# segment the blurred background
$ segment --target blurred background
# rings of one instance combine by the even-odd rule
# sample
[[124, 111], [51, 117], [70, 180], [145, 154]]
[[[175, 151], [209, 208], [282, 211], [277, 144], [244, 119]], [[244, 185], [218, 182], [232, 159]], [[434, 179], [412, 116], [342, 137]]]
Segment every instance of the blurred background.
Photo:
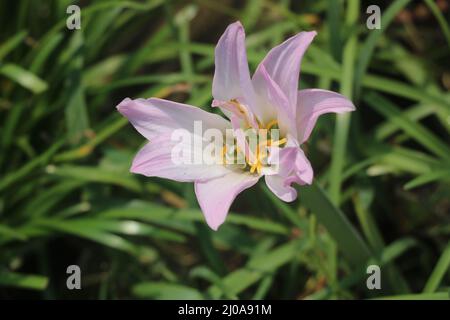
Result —
[[[450, 1], [376, 1], [381, 11], [381, 29], [368, 29], [366, 8], [375, 1], [251, 0], [246, 1], [178, 0], [106, 1], [0, 1], [0, 298], [65, 299], [200, 299], [205, 298], [268, 299], [447, 298], [450, 285], [450, 134]], [[345, 116], [323, 115], [304, 149], [315, 171], [315, 185], [298, 188], [299, 200], [287, 205], [274, 197], [261, 182], [238, 197], [225, 224], [216, 233], [207, 227], [194, 196], [192, 185], [134, 175], [128, 172], [133, 156], [145, 141], [114, 108], [123, 98], [158, 97], [193, 104], [211, 112], [211, 83], [214, 70], [214, 46], [229, 23], [240, 20], [246, 29], [248, 55], [251, 72], [271, 48], [302, 30], [315, 30], [319, 33], [303, 59], [300, 88], [325, 88], [342, 93], [354, 101], [357, 111]], [[381, 266], [381, 290], [369, 290], [366, 285], [368, 263]], [[82, 290], [68, 290], [66, 283], [69, 265], [80, 266]], [[81, 8], [81, 29], [67, 29], [67, 7], [74, 3]]]

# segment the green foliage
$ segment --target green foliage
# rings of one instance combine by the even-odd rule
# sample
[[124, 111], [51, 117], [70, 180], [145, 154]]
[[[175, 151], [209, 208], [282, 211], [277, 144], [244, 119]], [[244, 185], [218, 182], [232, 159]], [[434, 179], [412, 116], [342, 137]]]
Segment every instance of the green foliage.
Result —
[[[382, 10], [382, 29], [370, 31], [365, 26], [367, 1], [241, 1], [234, 6], [209, 0], [81, 1], [81, 30], [66, 30], [68, 1], [0, 1], [0, 209], [0, 298], [19, 297], [57, 298], [246, 299], [283, 298], [334, 299], [363, 298], [392, 299], [447, 299], [450, 282], [450, 215], [450, 156], [449, 35], [448, 16], [432, 1], [423, 1], [430, 14], [425, 21], [399, 23], [399, 15], [412, 14], [417, 4], [406, 0], [396, 0]], [[321, 117], [305, 149], [315, 171], [314, 185], [298, 187], [299, 200], [284, 204], [261, 183], [239, 196], [225, 224], [216, 233], [207, 228], [190, 185], [154, 178], [147, 178], [128, 173], [132, 158], [145, 141], [114, 108], [124, 97], [158, 97], [190, 103], [210, 111], [211, 85], [214, 68], [214, 45], [229, 22], [240, 19], [246, 28], [248, 56], [252, 71], [272, 46], [302, 30], [318, 30], [318, 35], [302, 62], [301, 88], [316, 87], [340, 92], [353, 100], [358, 110], [350, 115]], [[82, 292], [66, 291], [66, 267], [78, 263], [83, 273]], [[375, 263], [382, 266], [382, 291], [366, 289], [366, 265]]]

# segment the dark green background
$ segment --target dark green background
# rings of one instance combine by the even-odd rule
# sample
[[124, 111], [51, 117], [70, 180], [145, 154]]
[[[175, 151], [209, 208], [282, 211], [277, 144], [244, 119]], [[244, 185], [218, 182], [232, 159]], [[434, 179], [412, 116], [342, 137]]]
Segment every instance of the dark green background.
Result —
[[[448, 298], [450, 253], [449, 237], [450, 231], [450, 142], [449, 1], [378, 1], [383, 17], [380, 31], [366, 29], [366, 8], [372, 1], [204, 1], [0, 1], [0, 298], [78, 298], [101, 299], [142, 298], [352, 299], [357, 298]], [[347, 116], [323, 115], [304, 149], [315, 171], [315, 186], [299, 188], [299, 199], [290, 205], [279, 201], [260, 183], [238, 197], [226, 222], [217, 233], [208, 229], [199, 210], [191, 185], [129, 174], [130, 161], [145, 141], [114, 108], [122, 99], [155, 96], [192, 104], [210, 111], [214, 45], [228, 24], [240, 19], [246, 29], [248, 55], [251, 71], [271, 48], [301, 30], [317, 30], [318, 35], [303, 59], [300, 88], [318, 87], [340, 92], [353, 100], [358, 110]], [[366, 264], [382, 265], [382, 291], [366, 289]], [[82, 269], [82, 291], [69, 291], [66, 287], [66, 268], [75, 263]], [[73, 2], [81, 6], [81, 30], [66, 29], [66, 7]]]

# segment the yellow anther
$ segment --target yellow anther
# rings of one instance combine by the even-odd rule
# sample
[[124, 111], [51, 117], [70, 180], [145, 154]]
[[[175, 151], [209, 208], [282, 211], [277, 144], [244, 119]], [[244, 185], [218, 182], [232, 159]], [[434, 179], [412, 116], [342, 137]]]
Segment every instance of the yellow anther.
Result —
[[249, 113], [248, 115], [247, 111], [240, 102], [236, 99], [232, 99], [231, 98], [230, 103], [237, 107], [238, 112], [243, 116], [244, 123], [247, 128], [249, 128], [251, 127], [249, 117]]
[[[254, 173], [261, 174], [263, 169], [267, 164], [263, 160], [269, 156], [267, 147], [274, 146], [279, 146], [285, 144], [287, 141], [286, 137], [279, 140], [274, 140], [269, 138], [269, 139], [260, 140], [260, 142], [256, 145], [256, 149], [253, 156], [251, 158], [247, 151], [241, 150], [237, 144], [237, 140], [234, 141], [235, 145], [233, 149], [234, 156], [237, 158], [242, 154], [244, 155], [245, 161], [243, 164], [242, 169], [248, 168], [249, 172], [253, 174]], [[245, 115], [244, 119], [248, 123], [248, 116], [247, 111], [238, 101], [233, 99], [234, 100], [229, 101], [236, 106], [239, 113], [243, 113]], [[221, 153], [223, 160], [224, 164], [227, 164], [227, 158], [231, 150], [225, 144], [222, 148]], [[269, 130], [278, 124], [277, 120], [272, 120], [265, 126], [265, 130]], [[256, 117], [259, 128], [264, 127]]]
[[278, 121], [277, 120], [273, 120], [271, 121], [266, 125], [266, 129], [269, 130], [274, 126], [278, 124]]
[[224, 164], [228, 163], [227, 162], [226, 160], [226, 156], [227, 148], [225, 144], [222, 148], [221, 153], [222, 159]]
[[287, 140], [288, 139], [284, 138], [276, 141], [271, 140], [271, 145], [274, 146], [278, 146], [283, 144], [287, 142]]
[[246, 113], [241, 104], [235, 99], [231, 99], [230, 102], [232, 104], [236, 106], [239, 112], [240, 113], [244, 115], [246, 114]]
[[257, 169], [257, 173], [260, 174], [261, 174], [261, 170], [262, 166], [261, 162], [258, 162]]

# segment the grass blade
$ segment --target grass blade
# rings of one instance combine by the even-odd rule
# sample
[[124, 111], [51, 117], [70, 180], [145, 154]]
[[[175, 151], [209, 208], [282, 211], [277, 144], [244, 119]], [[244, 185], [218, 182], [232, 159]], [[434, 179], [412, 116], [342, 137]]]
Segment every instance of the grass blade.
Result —
[[423, 293], [431, 293], [435, 292], [438, 288], [447, 271], [449, 270], [450, 266], [450, 241], [447, 246], [438, 261], [435, 267], [424, 288]]
[[345, 255], [354, 265], [359, 267], [367, 262], [372, 255], [367, 245], [345, 216], [333, 203], [320, 186], [314, 183], [310, 186], [304, 186], [299, 188], [299, 194], [302, 202], [311, 212], [317, 216], [318, 221], [326, 227], [328, 231], [337, 243], [339, 247]]
[[426, 128], [404, 116], [398, 108], [388, 100], [377, 93], [372, 92], [364, 95], [364, 101], [376, 111], [383, 115], [392, 122], [396, 124], [410, 136], [420, 143], [426, 148], [443, 159], [450, 159], [450, 148]]
[[361, 48], [361, 53], [358, 60], [355, 73], [355, 95], [358, 99], [360, 93], [362, 81], [363, 76], [366, 72], [377, 42], [385, 31], [387, 30], [390, 24], [397, 14], [407, 5], [410, 0], [396, 0], [385, 10], [381, 18], [381, 29], [370, 30], [370, 33], [365, 42]]
[[44, 276], [38, 275], [23, 274], [19, 273], [11, 272], [0, 272], [0, 286], [14, 287], [33, 290], [43, 290], [47, 287], [48, 283], [48, 278]]
[[425, 0], [426, 5], [428, 6], [431, 11], [435, 16], [443, 32], [449, 47], [450, 49], [450, 29], [448, 24], [440, 9], [434, 1], [430, 0]]
[[0, 66], [0, 74], [1, 74], [16, 82], [23, 87], [31, 91], [36, 94], [44, 92], [48, 87], [47, 83], [34, 74], [24, 69], [20, 66], [13, 64], [9, 63], [4, 65]]
[[[345, 157], [347, 145], [348, 134], [350, 126], [350, 113], [336, 115], [336, 120], [335, 135], [329, 179], [330, 185], [329, 189], [332, 201], [336, 204], [340, 204], [342, 176], [345, 163]], [[354, 32], [347, 41], [344, 48], [343, 59], [343, 69], [341, 83], [341, 93], [347, 98], [352, 99], [353, 95], [353, 88], [354, 66], [356, 56], [357, 42], [357, 34]], [[349, 1], [347, 10], [346, 23], [348, 27], [354, 27], [358, 19], [360, 7], [360, 3], [359, 0]]]
[[423, 185], [429, 183], [439, 180], [445, 180], [449, 181], [450, 179], [450, 169], [446, 169], [444, 170], [437, 170], [427, 173], [421, 175], [415, 178], [404, 185], [404, 190], [409, 190]]
[[0, 46], [0, 62], [24, 40], [28, 33], [26, 31], [22, 31], [20, 32], [19, 32], [15, 35], [2, 44]]
[[132, 291], [134, 296], [141, 298], [149, 298], [165, 300], [199, 300], [203, 299], [202, 294], [198, 291], [192, 288], [176, 284], [169, 283], [163, 282], [144, 282], [133, 286]]

